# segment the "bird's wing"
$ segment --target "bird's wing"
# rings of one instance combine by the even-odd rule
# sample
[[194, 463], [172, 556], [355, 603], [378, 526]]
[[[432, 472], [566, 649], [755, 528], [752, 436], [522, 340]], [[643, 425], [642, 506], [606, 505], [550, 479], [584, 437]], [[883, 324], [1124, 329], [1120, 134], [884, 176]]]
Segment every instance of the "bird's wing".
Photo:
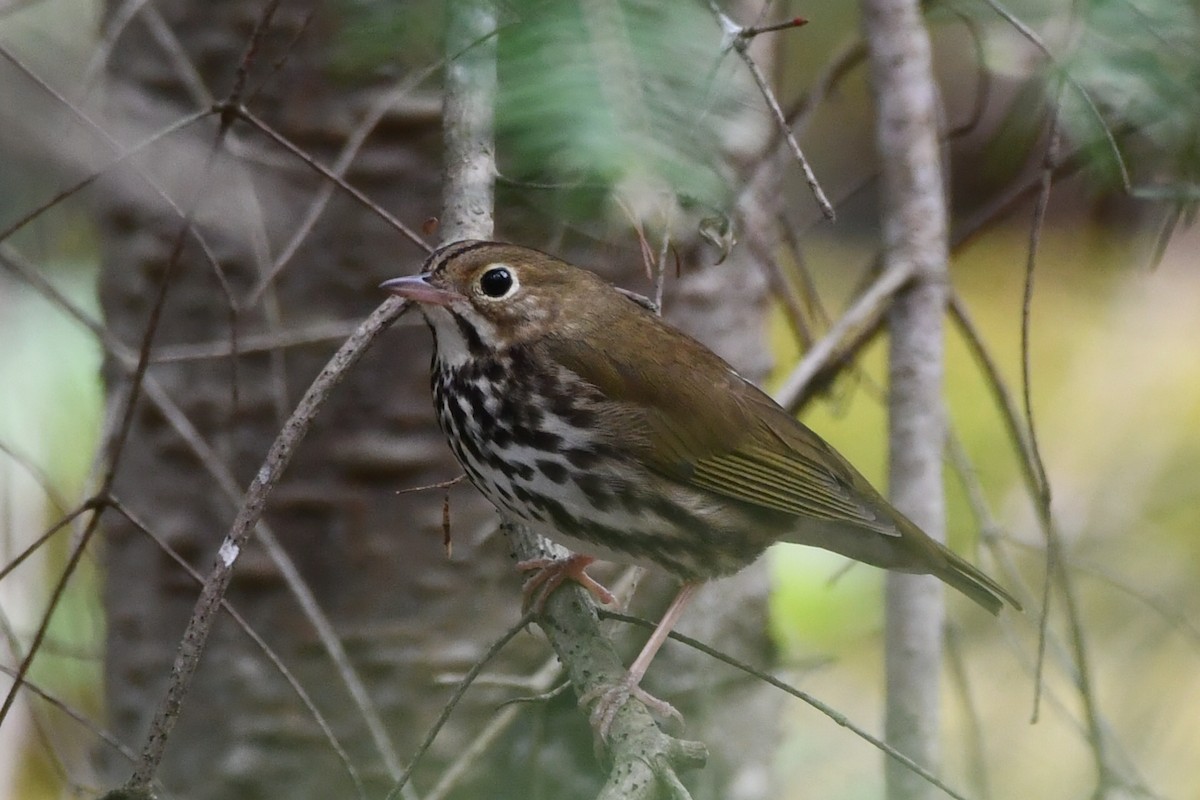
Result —
[[[741, 500], [777, 510], [840, 523], [847, 523], [897, 537], [900, 533], [887, 511], [887, 505], [872, 487], [846, 460], [811, 430], [790, 416], [767, 396], [735, 373], [730, 385], [731, 395], [743, 412], [744, 433], [732, 446], [698, 454], [692, 461], [688, 483]], [[670, 424], [673, 418], [664, 416], [662, 424]]]
[[551, 357], [599, 389], [609, 402], [602, 406], [600, 423], [615, 446], [633, 455], [655, 471], [676, 481], [768, 509], [853, 525], [896, 537], [901, 534], [888, 512], [888, 504], [853, 467], [816, 434], [796, 420], [704, 346], [664, 325], [651, 323], [646, 336], [629, 338], [651, 344], [638, 350], [621, 341], [591, 341], [584, 345], [577, 339], [550, 342]]

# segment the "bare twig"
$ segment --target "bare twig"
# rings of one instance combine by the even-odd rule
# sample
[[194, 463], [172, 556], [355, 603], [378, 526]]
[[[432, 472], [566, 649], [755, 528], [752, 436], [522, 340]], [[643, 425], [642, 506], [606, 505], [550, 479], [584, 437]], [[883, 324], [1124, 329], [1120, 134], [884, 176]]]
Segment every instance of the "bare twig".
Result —
[[429, 484], [396, 490], [396, 494], [405, 494], [425, 491], [437, 489], [447, 489], [462, 483], [467, 477], [465, 473], [462, 473], [454, 478]]
[[[365, 798], [365, 790], [357, 770], [332, 728], [299, 681], [278, 655], [226, 598], [221, 598], [221, 607], [253, 642], [272, 664], [292, 689], [320, 728], [328, 743], [344, 766], [360, 798]], [[109, 504], [112, 509], [126, 519], [131, 525], [149, 538], [199, 585], [203, 585], [204, 579], [169, 543], [155, 533], [116, 497], [110, 497]], [[129, 759], [136, 764], [136, 756]]]
[[[957, 800], [965, 800], [963, 796], [950, 787], [934, 774], [904, 754], [851, 721], [843, 714], [807, 692], [796, 688], [771, 674], [712, 647], [698, 640], [671, 630], [668, 637], [775, 687], [813, 707], [840, 726], [850, 731], [914, 773]], [[598, 609], [599, 615], [605, 619], [612, 619], [652, 630], [656, 625], [647, 620], [605, 609]]]
[[1046, 56], [1047, 60], [1054, 64], [1058, 71], [1060, 79], [1077, 93], [1095, 119], [1101, 130], [1107, 143], [1119, 172], [1123, 188], [1127, 193], [1131, 191], [1131, 182], [1127, 168], [1114, 134], [1089, 92], [1070, 75], [1068, 70], [1063, 66], [1037, 34], [997, 0], [982, 0], [992, 9]]
[[971, 683], [963, 655], [961, 642], [954, 625], [948, 625], [945, 631], [946, 651], [950, 675], [959, 693], [961, 706], [964, 710], [967, 721], [967, 734], [964, 746], [966, 760], [969, 765], [969, 774], [973, 776], [979, 796], [983, 800], [989, 800], [992, 796], [987, 759], [985, 755], [985, 725], [971, 690]]
[[18, 219], [0, 232], [0, 242], [4, 241], [27, 224], [64, 200], [78, 193], [111, 170], [156, 142], [182, 130], [200, 120], [211, 115], [211, 111], [205, 110], [180, 119], [168, 126], [147, 137], [140, 142], [122, 150], [106, 164], [92, 171], [89, 175], [57, 193], [52, 197]]
[[218, 103], [218, 110], [223, 114], [233, 115], [247, 122], [277, 144], [322, 176], [333, 183], [370, 211], [378, 216], [420, 248], [429, 253], [432, 249], [423, 238], [389, 212], [373, 201], [360, 190], [354, 187], [262, 120], [244, 107]]
[[[118, 154], [117, 161], [124, 160], [130, 153], [152, 141], [195, 121], [195, 117], [187, 117], [159, 132], [131, 150], [125, 148], [105, 129], [83, 112], [34, 72], [1, 43], [0, 56], [9, 61], [42, 91], [51, 97], [104, 143], [113, 152]], [[145, 180], [170, 209], [183, 221], [189, 216], [162, 187], [159, 183], [135, 161], [131, 164], [140, 177]], [[219, 275], [220, 269], [216, 258], [203, 235], [188, 223], [184, 228], [200, 247], [209, 266]], [[68, 193], [55, 196], [49, 205], [53, 205], [83, 186], [71, 187]], [[29, 220], [23, 217], [22, 225]], [[210, 115], [211, 110], [202, 115]]]
[[[235, 353], [243, 356], [249, 354], [274, 351], [280, 349], [344, 341], [357, 327], [354, 322], [332, 322], [301, 328], [295, 328], [281, 331], [240, 337]], [[152, 363], [159, 364], [218, 359], [234, 355], [234, 349], [228, 341], [201, 343], [164, 345], [157, 348], [152, 356]]]
[[[398, 775], [402, 768], [378, 713], [372, 707], [364, 685], [354, 669], [328, 618], [321, 610], [312, 592], [300, 576], [291, 559], [269, 528], [260, 520], [256, 526], [261, 543], [316, 632], [318, 637], [359, 709], [389, 774]], [[152, 376], [145, 378], [146, 395], [218, 484], [235, 509], [243, 501], [240, 489], [232, 475], [187, 417]], [[91, 332], [117, 364], [131, 374], [136, 366], [136, 357], [105, 329], [91, 318], [6, 245], [0, 243], [0, 264], [19, 277]]]
[[87, 501], [63, 516], [51, 526], [40, 536], [7, 564], [0, 568], [0, 582], [6, 577], [30, 556], [35, 552], [58, 532], [84, 513], [95, 510], [97, 504], [93, 501]]
[[427, 733], [425, 738], [415, 751], [406, 768], [387, 795], [387, 800], [394, 800], [398, 797], [410, 778], [414, 769], [431, 746], [433, 742], [468, 689], [486, 666], [507, 644], [514, 637], [528, 626], [535, 616], [532, 611], [527, 611], [521, 618], [485, 650], [458, 683], [450, 697], [443, 706], [441, 712]]
[[1042, 681], [1042, 672], [1052, 584], [1057, 585], [1062, 593], [1068, 626], [1068, 633], [1077, 672], [1076, 681], [1084, 711], [1088, 741], [1096, 767], [1100, 793], [1106, 794], [1109, 788], [1122, 783], [1119, 773], [1109, 758], [1105, 732], [1091, 680], [1089, 655], [1071, 577], [1063, 561], [1061, 540], [1052, 511], [1052, 496], [1037, 438], [1032, 406], [1030, 368], [1031, 307], [1037, 254], [1059, 153], [1061, 139], [1057, 109], [1052, 118], [1039, 192], [1030, 233], [1022, 309], [1021, 346], [1023, 407], [1029, 439], [1032, 468], [1037, 479], [1035, 497], [1038, 514], [1047, 540], [1046, 575], [1043, 592], [1043, 607], [1039, 625], [1039, 640], [1033, 718], [1036, 722]]
[[409, 307], [406, 303], [390, 297], [374, 311], [329, 361], [306, 392], [270, 449], [264, 462], [247, 490], [241, 507], [219, 551], [218, 557], [205, 579], [205, 583], [188, 624], [173, 666], [169, 686], [155, 714], [139, 765], [130, 782], [132, 788], [144, 787], [160, 763], [167, 738], [176, 720], [212, 625], [215, 612], [232, 576], [232, 568], [262, 515], [268, 497], [328, 396], [349, 367], [356, 363], [376, 336]]
[[785, 408], [792, 409], [805, 397], [814, 378], [823, 372], [843, 345], [865, 331], [877, 326], [897, 293], [912, 279], [913, 267], [910, 263], [898, 262], [878, 277], [833, 324], [825, 335], [816, 341], [786, 378], [775, 394], [776, 401]]
[[[38, 696], [45, 702], [58, 709], [102, 741], [111, 749], [127, 761], [132, 763], [136, 761], [136, 754], [113, 734], [61, 699], [55, 696], [31, 681], [23, 680], [24, 689]], [[16, 671], [4, 665], [0, 665], [0, 672], [11, 677], [16, 677]], [[157, 790], [161, 791], [161, 787], [155, 786]]]
[[[552, 656], [527, 678], [521, 681], [521, 688], [539, 693], [532, 697], [519, 697], [502, 704], [496, 713], [443, 771], [437, 783], [425, 793], [424, 800], [444, 800], [458, 783], [477, 763], [479, 758], [516, 720], [520, 711], [518, 704], [525, 702], [533, 702], [556, 695], [564, 689], [572, 688], [570, 682], [562, 679], [563, 667], [557, 656]], [[627, 598], [643, 569], [639, 567], [631, 567], [610, 587], [617, 598]]]
[[[42, 645], [55, 611], [92, 537], [96, 532], [101, 515], [106, 503], [101, 496], [86, 502], [83, 510], [91, 512], [88, 523], [78, 541], [73, 544], [70, 554], [51, 590], [47, 605], [27, 651], [13, 677], [13, 681], [7, 692], [0, 710], [0, 725], [5, 720], [24, 684], [25, 678]], [[71, 518], [65, 518], [57, 524], [61, 526], [67, 524]]]
[[[331, 174], [342, 180], [369, 135], [391, 108], [444, 66], [444, 61], [440, 60], [409, 75], [399, 84], [374, 102], [365, 117], [355, 128], [346, 141], [330, 169]], [[274, 281], [291, 260], [311, 231], [339, 185], [337, 181], [325, 181], [313, 199], [296, 229], [264, 275], [260, 277], [259, 282], [251, 291], [247, 302], [252, 305], [260, 299], [267, 286]]]
[[728, 17], [710, 0], [709, 6], [725, 34], [728, 44], [739, 56], [743, 60], [777, 122], [793, 155], [800, 166], [811, 192], [826, 219], [833, 222], [836, 218], [836, 213], [799, 145], [775, 96], [766, 77], [748, 52], [748, 45], [753, 36], [754, 29], [743, 28]]
[[1035, 491], [1039, 481], [1034, 471], [1033, 459], [1029, 437], [1020, 406], [1010, 392], [997, 364], [984, 343], [982, 335], [970, 314], [962, 297], [952, 288], [950, 292], [949, 307], [951, 319], [957, 326], [984, 377], [985, 383], [993, 395], [1002, 421], [1008, 430], [1009, 436], [1018, 452], [1018, 463], [1025, 474], [1026, 482], [1031, 491]]

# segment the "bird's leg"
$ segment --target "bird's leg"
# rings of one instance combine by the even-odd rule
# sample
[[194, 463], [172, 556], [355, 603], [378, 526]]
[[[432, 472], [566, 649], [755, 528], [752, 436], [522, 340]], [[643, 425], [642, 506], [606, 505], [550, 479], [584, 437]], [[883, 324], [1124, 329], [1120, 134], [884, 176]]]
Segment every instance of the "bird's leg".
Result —
[[555, 590], [568, 580], [575, 581], [592, 594], [599, 603], [607, 605], [615, 604], [615, 598], [609, 590], [589, 576], [584, 570], [596, 559], [590, 556], [574, 554], [564, 559], [540, 558], [521, 561], [516, 564], [518, 570], [535, 572], [523, 585], [523, 608], [532, 610], [539, 614], [543, 612], [546, 601]]
[[682, 715], [669, 703], [651, 695], [640, 688], [640, 683], [653, 659], [682, 615], [684, 610], [700, 584], [696, 582], [688, 582], [683, 584], [644, 646], [624, 676], [617, 684], [597, 687], [580, 697], [580, 705], [585, 706], [594, 700], [595, 704], [590, 713], [590, 722], [601, 740], [605, 740], [616, 714], [630, 697], [634, 697], [662, 716], [674, 717], [682, 723]]

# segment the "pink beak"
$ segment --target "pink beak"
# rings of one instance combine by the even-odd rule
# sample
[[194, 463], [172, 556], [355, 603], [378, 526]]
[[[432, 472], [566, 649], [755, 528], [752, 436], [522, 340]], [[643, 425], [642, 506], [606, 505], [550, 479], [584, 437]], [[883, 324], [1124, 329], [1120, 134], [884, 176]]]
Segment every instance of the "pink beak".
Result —
[[418, 303], [449, 307], [454, 300], [458, 298], [458, 294], [431, 285], [427, 280], [428, 276], [423, 274], [417, 274], [388, 280], [382, 283], [379, 288], [391, 293]]

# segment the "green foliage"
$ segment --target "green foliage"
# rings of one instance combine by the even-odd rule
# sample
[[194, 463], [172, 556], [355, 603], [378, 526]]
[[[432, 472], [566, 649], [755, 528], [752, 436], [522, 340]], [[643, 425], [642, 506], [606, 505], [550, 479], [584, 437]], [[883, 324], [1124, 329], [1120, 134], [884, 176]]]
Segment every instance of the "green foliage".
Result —
[[350, 79], [377, 70], [393, 70], [399, 65], [418, 68], [435, 61], [442, 56], [443, 3], [438, 0], [407, 0], [403, 3], [383, 2], [376, 0], [337, 0], [332, 18], [340, 25], [331, 61], [334, 73]]
[[[647, 207], [697, 206], [706, 214], [725, 207], [730, 193], [720, 172], [723, 127], [734, 105], [729, 76], [741, 74], [737, 62], [722, 51], [721, 31], [710, 13], [693, 3], [634, 0], [595, 4], [542, 0], [512, 0], [499, 6], [497, 127], [498, 155], [507, 188], [576, 217], [608, 212], [614, 193], [640, 217]], [[342, 74], [357, 74], [404, 65], [418, 66], [440, 58], [444, 7], [437, 3], [402, 4], [341, 0], [339, 45], [332, 61]]]
[[[1119, 136], [1128, 129], [1136, 131], [1150, 146], [1137, 152], [1138, 175], [1155, 175], [1166, 170], [1181, 184], [1194, 183], [1200, 174], [1200, 16], [1196, 4], [1174, 0], [1092, 0], [1083, 6], [1083, 32], [1065, 66], [1069, 75], [1087, 91], [1104, 118], [1104, 124]], [[1110, 180], [1118, 177], [1116, 160], [1095, 112], [1086, 105], [1078, 92], [1069, 89], [1064, 95], [1064, 120], [1074, 137], [1088, 144], [1095, 163]]]
[[616, 190], [666, 191], [707, 207], [722, 206], [728, 193], [717, 171], [721, 141], [718, 129], [729, 103], [722, 65], [720, 32], [712, 18], [692, 4], [635, 0], [598, 4], [516, 0], [509, 7], [515, 19], [500, 39], [500, 94], [497, 117], [502, 168], [510, 178], [576, 186], [575, 191], [561, 190], [559, 198], [586, 205]]

